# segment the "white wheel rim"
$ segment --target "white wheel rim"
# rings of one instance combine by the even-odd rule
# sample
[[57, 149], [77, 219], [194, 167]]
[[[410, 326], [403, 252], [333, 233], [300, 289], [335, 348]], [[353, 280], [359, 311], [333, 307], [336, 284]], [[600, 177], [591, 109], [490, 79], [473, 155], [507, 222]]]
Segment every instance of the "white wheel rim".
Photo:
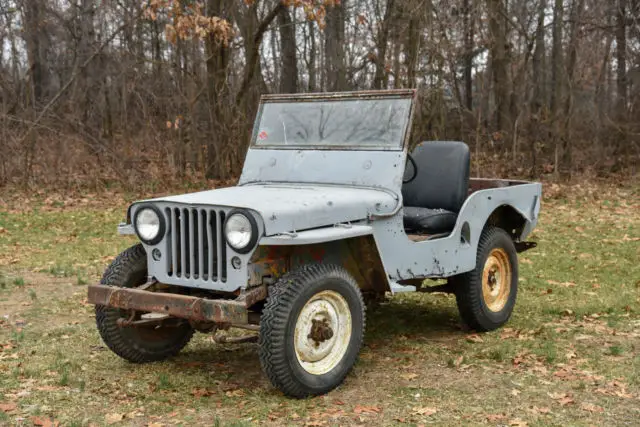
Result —
[[323, 375], [335, 368], [343, 358], [348, 348], [352, 332], [352, 318], [348, 303], [344, 297], [335, 291], [322, 291], [311, 298], [302, 309], [295, 324], [294, 341], [295, 351], [298, 361], [303, 369], [312, 375]]

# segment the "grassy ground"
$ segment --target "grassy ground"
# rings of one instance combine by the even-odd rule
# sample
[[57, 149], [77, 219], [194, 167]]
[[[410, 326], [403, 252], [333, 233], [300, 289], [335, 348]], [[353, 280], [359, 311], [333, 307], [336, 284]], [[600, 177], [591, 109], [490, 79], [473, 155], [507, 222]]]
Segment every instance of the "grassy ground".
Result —
[[104, 425], [308, 425], [506, 425], [517, 426], [578, 425], [637, 425], [640, 418], [640, 189], [548, 187], [540, 224], [532, 237], [541, 246], [520, 256], [520, 298], [508, 327], [492, 333], [477, 335], [465, 330], [459, 322], [454, 297], [442, 295], [408, 295], [393, 298], [370, 313], [366, 338], [360, 361], [343, 386], [324, 397], [300, 401], [288, 400], [270, 386], [260, 372], [256, 345], [220, 346], [201, 333], [174, 361], [141, 366], [126, 363], [105, 349], [96, 332], [92, 307], [85, 303], [86, 283], [95, 282], [110, 259], [133, 241], [115, 235], [115, 225], [121, 220], [126, 204], [123, 197], [76, 199], [54, 198], [12, 201], [0, 207], [0, 425], [54, 425], [53, 420], [67, 426]]

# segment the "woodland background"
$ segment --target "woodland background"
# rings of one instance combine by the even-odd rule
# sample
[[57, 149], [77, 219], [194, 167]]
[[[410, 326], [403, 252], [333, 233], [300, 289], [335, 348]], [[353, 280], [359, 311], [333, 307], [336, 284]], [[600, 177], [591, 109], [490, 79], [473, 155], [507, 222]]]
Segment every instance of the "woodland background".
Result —
[[565, 178], [637, 176], [640, 157], [640, 0], [179, 0], [0, 0], [0, 187], [83, 188], [165, 186], [181, 182], [202, 183], [206, 180], [233, 180], [240, 172], [260, 94], [400, 88], [419, 88], [420, 104], [414, 123], [414, 142], [433, 139], [464, 140], [473, 148], [474, 175]]

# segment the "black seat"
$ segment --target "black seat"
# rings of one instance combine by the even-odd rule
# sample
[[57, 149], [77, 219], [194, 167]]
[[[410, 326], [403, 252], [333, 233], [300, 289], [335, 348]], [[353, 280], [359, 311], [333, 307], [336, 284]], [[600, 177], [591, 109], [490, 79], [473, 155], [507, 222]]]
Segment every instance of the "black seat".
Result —
[[439, 142], [423, 142], [413, 150], [412, 155], [417, 167], [415, 179], [409, 183], [403, 185], [402, 191], [404, 202], [404, 226], [408, 232], [423, 234], [439, 234], [451, 232], [455, 226], [456, 220], [462, 206], [467, 197], [469, 184], [470, 160], [469, 146], [462, 142]]

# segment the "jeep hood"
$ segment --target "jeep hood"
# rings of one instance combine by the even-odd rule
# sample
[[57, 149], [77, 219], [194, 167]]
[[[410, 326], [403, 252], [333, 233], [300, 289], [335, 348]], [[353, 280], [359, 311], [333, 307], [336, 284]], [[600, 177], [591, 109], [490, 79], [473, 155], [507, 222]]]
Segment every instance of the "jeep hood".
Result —
[[264, 184], [224, 188], [176, 196], [164, 197], [146, 201], [173, 203], [194, 206], [219, 206], [248, 209], [257, 212], [263, 219], [266, 236], [327, 226], [366, 219], [369, 214], [383, 214], [393, 212], [399, 202], [399, 198], [388, 191], [366, 188], [321, 185], [293, 184]]

